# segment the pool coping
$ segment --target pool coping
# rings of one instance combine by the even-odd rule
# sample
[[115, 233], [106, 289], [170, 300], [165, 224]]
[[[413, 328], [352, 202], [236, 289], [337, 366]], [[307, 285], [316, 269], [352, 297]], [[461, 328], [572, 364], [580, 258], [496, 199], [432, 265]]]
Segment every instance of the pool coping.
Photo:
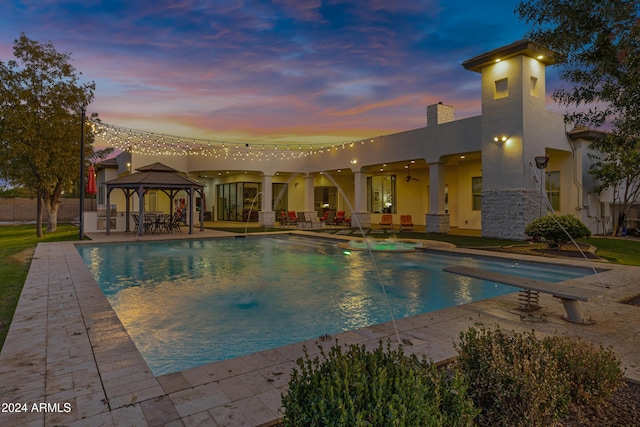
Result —
[[[21, 405], [25, 412], [0, 412], [0, 424], [18, 426], [72, 425], [77, 426], [165, 425], [170, 426], [210, 425], [215, 426], [267, 426], [275, 424], [282, 416], [280, 401], [289, 381], [289, 374], [306, 347], [310, 355], [318, 351], [318, 343], [328, 349], [337, 339], [340, 344], [360, 344], [376, 348], [380, 340], [396, 342], [393, 325], [389, 322], [339, 334], [324, 341], [316, 339], [155, 377], [148, 367], [75, 248], [80, 242], [38, 244], [0, 359], [0, 403]], [[570, 284], [604, 291], [604, 298], [583, 305], [583, 310], [597, 322], [592, 326], [577, 325], [561, 320], [564, 311], [560, 302], [548, 295], [540, 295], [541, 311], [527, 315], [517, 312], [517, 293], [406, 318], [395, 320], [406, 354], [425, 354], [437, 363], [456, 357], [453, 345], [461, 332], [469, 327], [500, 327], [504, 329], [577, 337], [612, 347], [621, 360], [629, 380], [640, 382], [640, 355], [635, 350], [640, 346], [640, 307], [618, 304], [622, 300], [640, 293], [640, 268], [599, 263], [590, 263], [606, 270], [598, 275], [569, 280]], [[456, 254], [587, 267], [587, 262], [509, 255], [428, 242], [430, 249]], [[140, 240], [126, 236], [106, 236], [97, 234], [90, 243]], [[188, 236], [182, 235], [173, 238], [213, 238], [238, 234], [208, 231]], [[336, 240], [347, 240], [346, 236], [320, 235], [310, 232], [287, 231], [283, 234], [309, 235]], [[150, 236], [141, 241], [161, 238]]]

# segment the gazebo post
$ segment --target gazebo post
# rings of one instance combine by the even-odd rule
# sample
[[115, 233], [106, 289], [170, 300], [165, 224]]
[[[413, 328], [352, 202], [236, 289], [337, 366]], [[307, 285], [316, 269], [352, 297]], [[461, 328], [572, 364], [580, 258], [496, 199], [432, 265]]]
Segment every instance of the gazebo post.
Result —
[[126, 211], [125, 232], [130, 232], [130, 219], [131, 215], [130, 208], [130, 200], [132, 196], [133, 192], [129, 189], [127, 189], [123, 191], [125, 191], [126, 205]]
[[200, 198], [200, 231], [204, 231], [204, 201], [205, 203], [204, 192], [201, 190], [199, 190]]
[[143, 185], [141, 184], [140, 183], [138, 191], [139, 201], [139, 217], [138, 222], [139, 220], [138, 229], [138, 235], [139, 237], [143, 236], [144, 222], [144, 200]]
[[194, 194], [194, 190], [192, 185], [189, 189], [189, 234], [193, 234], [193, 219], [194, 215], [193, 214], [194, 202], [193, 198]]
[[107, 203], [106, 210], [107, 219], [106, 222], [106, 231], [105, 235], [110, 235], [110, 223], [111, 211], [110, 198], [110, 194], [111, 190], [109, 189], [107, 190], [106, 203]]

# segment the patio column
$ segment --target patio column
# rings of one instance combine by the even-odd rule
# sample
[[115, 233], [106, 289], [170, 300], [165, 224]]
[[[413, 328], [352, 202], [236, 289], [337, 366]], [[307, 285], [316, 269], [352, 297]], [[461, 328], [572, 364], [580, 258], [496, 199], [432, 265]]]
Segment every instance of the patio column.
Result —
[[365, 172], [359, 171], [354, 171], [354, 211], [352, 214], [352, 226], [366, 228], [370, 227], [371, 219], [370, 214], [367, 210], [367, 193], [366, 195], [367, 187], [367, 177]]
[[258, 216], [259, 224], [264, 227], [271, 227], [275, 225], [275, 214], [272, 209], [272, 203], [273, 195], [272, 184], [273, 176], [269, 175], [263, 174], [262, 183], [262, 203], [260, 211], [258, 212]]
[[430, 184], [429, 205], [429, 212], [426, 216], [426, 231], [436, 233], [448, 233], [450, 230], [450, 220], [449, 215], [445, 210], [445, 167], [443, 163], [429, 163]]
[[314, 212], [314, 175], [306, 174], [304, 178], [304, 212]]

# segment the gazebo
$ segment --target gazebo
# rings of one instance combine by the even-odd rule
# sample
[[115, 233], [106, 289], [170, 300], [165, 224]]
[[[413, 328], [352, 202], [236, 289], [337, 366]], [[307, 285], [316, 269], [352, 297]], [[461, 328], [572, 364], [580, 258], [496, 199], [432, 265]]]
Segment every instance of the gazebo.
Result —
[[[132, 195], [137, 192], [139, 199], [139, 213], [138, 236], [142, 236], [144, 232], [143, 222], [144, 214], [144, 195], [149, 190], [159, 190], [166, 194], [172, 202], [178, 191], [187, 191], [189, 199], [187, 205], [188, 210], [189, 234], [193, 234], [193, 209], [194, 193], [199, 194], [201, 203], [200, 210], [200, 230], [204, 231], [204, 196], [203, 192], [204, 184], [180, 174], [176, 170], [161, 163], [154, 163], [143, 167], [137, 168], [135, 173], [111, 180], [106, 182], [107, 217], [110, 218], [110, 195], [113, 189], [119, 188], [124, 191], [126, 198], [126, 232], [130, 231], [130, 216], [129, 201]], [[106, 229], [106, 234], [110, 235], [110, 224], [107, 220]]]

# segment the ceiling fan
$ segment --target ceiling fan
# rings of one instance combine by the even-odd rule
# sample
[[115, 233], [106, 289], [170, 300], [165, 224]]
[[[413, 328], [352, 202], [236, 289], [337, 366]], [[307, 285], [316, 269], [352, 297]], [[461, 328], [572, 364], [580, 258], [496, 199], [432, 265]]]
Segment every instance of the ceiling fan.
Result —
[[420, 180], [417, 178], [411, 176], [409, 168], [410, 168], [410, 164], [408, 164], [404, 166], [407, 170], [407, 176], [405, 179], [406, 182], [415, 181], [419, 182]]

